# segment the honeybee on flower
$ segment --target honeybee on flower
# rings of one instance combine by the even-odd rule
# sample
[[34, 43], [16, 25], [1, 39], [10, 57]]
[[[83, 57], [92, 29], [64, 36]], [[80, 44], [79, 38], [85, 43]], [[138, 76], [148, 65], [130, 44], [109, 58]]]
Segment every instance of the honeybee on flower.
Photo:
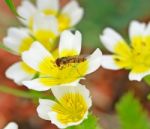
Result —
[[30, 1], [24, 0], [23, 0], [21, 4], [22, 5], [18, 7], [17, 11], [20, 16], [25, 19], [19, 19], [23, 22], [22, 23], [31, 28], [34, 24], [33, 23], [33, 18], [38, 12], [38, 14], [41, 13], [45, 15], [50, 16], [48, 15], [55, 16], [57, 18], [59, 29], [60, 32], [66, 29], [73, 27], [75, 25], [82, 19], [83, 15], [83, 8], [80, 7], [76, 0], [72, 0], [62, 8], [60, 6], [60, 1], [58, 0], [37, 0], [36, 5], [33, 5]]
[[127, 42], [116, 32], [112, 29], [111, 28], [107, 28], [104, 30], [102, 35], [100, 35], [100, 38], [103, 44], [109, 51], [113, 53], [112, 55], [104, 55], [102, 61], [102, 66], [105, 68], [109, 69], [116, 70], [124, 68], [124, 69], [131, 70], [129, 74], [129, 78], [130, 80], [134, 80], [141, 81], [143, 77], [150, 74], [150, 58], [149, 60], [150, 54], [150, 22], [147, 26], [145, 23], [141, 23], [137, 21], [132, 21], [129, 27], [129, 35], [131, 44], [127, 44]]
[[[47, 90], [55, 86], [67, 85], [76, 86], [77, 83], [78, 85], [79, 80], [83, 78], [86, 74], [93, 72], [99, 68], [101, 64], [101, 57], [102, 55], [100, 50], [98, 49], [95, 50], [92, 55], [85, 57], [81, 60], [80, 54], [81, 48], [81, 39], [82, 41], [81, 33], [78, 31], [74, 32], [76, 33], [74, 34], [70, 31], [65, 30], [67, 31], [62, 32], [60, 39], [58, 51], [58, 56], [54, 56], [48, 51], [38, 42], [34, 42], [30, 49], [22, 54], [22, 58], [25, 63], [35, 70], [39, 72], [40, 76], [37, 78], [33, 80], [29, 81], [25, 81], [22, 83], [30, 89], [41, 91]], [[66, 62], [64, 64], [64, 58]]]
[[70, 86], [54, 87], [52, 88], [52, 92], [56, 99], [54, 102], [53, 100], [41, 99], [39, 101], [40, 103], [37, 109], [38, 114], [42, 119], [49, 120], [58, 127], [61, 128], [66, 128], [66, 127], [80, 124], [82, 121], [88, 117], [88, 111], [92, 104], [91, 98], [89, 93], [88, 89], [85, 88], [85, 86], [79, 84], [75, 87]]

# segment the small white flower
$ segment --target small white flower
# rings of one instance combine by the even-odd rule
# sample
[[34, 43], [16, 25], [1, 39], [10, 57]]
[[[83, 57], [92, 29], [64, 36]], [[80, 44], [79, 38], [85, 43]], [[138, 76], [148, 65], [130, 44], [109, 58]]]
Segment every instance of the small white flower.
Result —
[[[34, 25], [32, 31], [29, 30], [25, 28], [17, 28], [13, 27], [8, 29], [8, 35], [3, 39], [4, 45], [12, 51], [12, 53], [16, 54], [17, 55], [21, 55], [22, 53], [30, 48], [34, 41], [35, 40], [40, 41], [40, 42], [47, 50], [52, 51], [56, 47], [55, 40], [58, 34], [58, 27], [55, 17], [51, 16], [47, 16], [40, 14], [39, 14], [35, 16]], [[22, 85], [22, 81], [29, 80], [31, 80], [37, 72], [38, 71], [36, 71], [24, 63], [25, 62], [19, 61], [21, 62], [18, 62], [9, 67], [6, 72], [6, 76], [10, 79], [14, 80], [14, 82], [20, 85]]]
[[37, 6], [33, 5], [30, 1], [24, 0], [23, 0], [21, 4], [22, 5], [18, 7], [17, 11], [20, 16], [24, 18], [25, 19], [20, 19], [24, 24], [32, 28], [33, 22], [33, 17], [37, 14], [42, 13], [46, 15], [52, 15], [57, 17], [59, 24], [59, 30], [61, 31], [65, 29], [69, 28], [73, 26], [79, 22], [83, 16], [83, 8], [79, 7], [79, 6], [76, 0], [72, 0], [66, 5], [61, 9], [59, 3], [61, 1], [57, 0], [37, 0]]
[[109, 51], [113, 53], [113, 55], [104, 55], [102, 59], [102, 66], [105, 68], [114, 70], [123, 69], [121, 68], [127, 69], [132, 71], [129, 74], [129, 78], [130, 80], [134, 80], [141, 81], [143, 77], [150, 74], [150, 58], [149, 60], [150, 52], [150, 22], [147, 26], [145, 23], [141, 23], [137, 21], [132, 21], [129, 28], [129, 35], [131, 44], [129, 44], [116, 32], [112, 29], [111, 28], [107, 28], [103, 31], [103, 35], [100, 35], [100, 38], [103, 44]]
[[98, 49], [95, 50], [92, 55], [85, 57], [80, 56], [81, 46], [81, 33], [78, 31], [74, 32], [76, 33], [74, 34], [69, 31], [64, 31], [61, 36], [59, 46], [59, 53], [57, 57], [55, 57], [48, 51], [38, 42], [33, 43], [33, 44], [29, 50], [23, 53], [22, 57], [24, 62], [30, 66], [32, 68], [40, 73], [40, 77], [31, 81], [24, 81], [23, 84], [29, 88], [32, 89], [40, 91], [47, 90], [55, 86], [60, 86], [64, 84], [75, 85], [87, 74], [91, 73], [95, 71], [100, 67], [101, 63], [101, 57], [102, 55], [100, 50]]
[[14, 122], [9, 122], [11, 123], [7, 123], [9, 124], [5, 127], [3, 128], [6, 129], [18, 129], [18, 125]]
[[66, 127], [80, 124], [83, 120], [87, 118], [88, 114], [88, 111], [92, 104], [91, 97], [90, 97], [88, 89], [84, 88], [86, 87], [78, 84], [77, 87], [67, 86], [58, 87], [52, 88], [52, 92], [54, 95], [56, 99], [56, 101], [48, 100], [44, 99], [40, 99], [39, 101], [40, 103], [37, 109], [38, 115], [43, 119], [47, 120], [51, 120], [51, 122], [60, 128], [66, 128]]
[[55, 45], [55, 40], [58, 36], [59, 35], [58, 30], [58, 24], [56, 18], [53, 16], [46, 16], [42, 14], [38, 14], [33, 17], [33, 19], [34, 19], [32, 31], [26, 28], [17, 28], [13, 27], [8, 29], [8, 33], [6, 37], [3, 39], [4, 45], [10, 49], [14, 53], [18, 55], [19, 55], [23, 54], [21, 53], [29, 49], [32, 44], [35, 40], [40, 42], [41, 43], [50, 51], [54, 49], [56, 44]]

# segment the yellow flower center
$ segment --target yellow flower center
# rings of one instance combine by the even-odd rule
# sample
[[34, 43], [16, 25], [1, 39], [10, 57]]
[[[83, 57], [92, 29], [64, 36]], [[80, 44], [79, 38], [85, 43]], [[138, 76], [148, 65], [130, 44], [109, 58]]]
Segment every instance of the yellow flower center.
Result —
[[22, 69], [27, 73], [30, 74], [35, 74], [37, 72], [23, 62], [20, 63], [22, 64], [20, 64]]
[[55, 43], [56, 35], [52, 32], [48, 30], [39, 30], [35, 32], [34, 35], [37, 40], [45, 46], [45, 48], [46, 48], [50, 51], [52, 51], [55, 47], [56, 44]]
[[40, 72], [44, 74], [44, 76], [40, 78], [40, 82], [47, 86], [63, 84], [70, 83], [84, 76], [88, 68], [88, 61], [84, 60], [85, 61], [73, 61], [73, 60], [68, 62], [66, 61], [67, 57], [65, 58], [65, 63], [62, 63], [64, 60], [60, 63], [62, 64], [60, 66], [56, 64], [56, 61], [57, 59], [54, 60], [49, 57], [46, 57], [39, 65]]
[[57, 114], [57, 118], [61, 123], [65, 125], [70, 123], [79, 122], [84, 116], [84, 115], [88, 109], [86, 102], [84, 98], [81, 94], [77, 93], [68, 93], [66, 94], [60, 99], [58, 103], [57, 103], [52, 107], [52, 111], [56, 112]]
[[149, 70], [150, 70], [150, 58], [149, 60], [150, 54], [150, 37], [148, 36], [146, 37], [134, 37], [132, 40], [132, 45], [130, 46], [123, 42], [118, 43], [115, 49], [115, 53], [114, 58], [117, 65], [123, 68], [130, 69], [135, 73], [140, 73], [145, 72]]
[[66, 14], [60, 14], [58, 17], [59, 27], [59, 31], [62, 31], [70, 27], [71, 21], [70, 17]]
[[57, 11], [56, 10], [46, 9], [42, 11], [44, 12], [43, 13], [46, 15], [55, 15], [53, 16], [57, 15]]
[[25, 51], [29, 49], [34, 40], [30, 37], [26, 37], [28, 38], [24, 38], [22, 41], [18, 51], [19, 51], [19, 55], [20, 54]]

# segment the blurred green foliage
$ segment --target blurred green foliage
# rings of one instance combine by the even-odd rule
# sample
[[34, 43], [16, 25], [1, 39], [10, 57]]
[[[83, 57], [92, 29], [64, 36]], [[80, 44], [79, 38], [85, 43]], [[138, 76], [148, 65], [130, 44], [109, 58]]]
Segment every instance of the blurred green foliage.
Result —
[[106, 27], [112, 27], [116, 30], [118, 31], [126, 37], [128, 36], [127, 30], [128, 24], [129, 24], [131, 20], [140, 20], [144, 21], [150, 18], [149, 14], [150, 10], [150, 0], [79, 0], [82, 6], [84, 7], [85, 11], [85, 16], [84, 18], [77, 27], [83, 34], [84, 42], [85, 44], [83, 45], [86, 45], [94, 47], [100, 47], [99, 34], [102, 33], [103, 29]]
[[67, 129], [101, 129], [98, 124], [97, 118], [91, 113], [87, 116], [89, 117], [85, 120], [79, 125], [66, 128]]
[[150, 75], [146, 75], [148, 76], [144, 77], [144, 81], [150, 86]]
[[148, 114], [143, 110], [142, 106], [138, 100], [134, 97], [132, 93], [128, 93], [126, 94], [122, 97], [120, 101], [117, 105], [116, 107], [120, 122], [121, 126], [121, 129], [150, 129], [150, 123], [148, 118]]

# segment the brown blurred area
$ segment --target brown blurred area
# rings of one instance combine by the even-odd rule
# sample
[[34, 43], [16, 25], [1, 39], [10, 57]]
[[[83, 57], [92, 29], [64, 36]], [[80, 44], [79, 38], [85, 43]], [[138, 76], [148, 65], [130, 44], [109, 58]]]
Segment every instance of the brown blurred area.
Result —
[[[146, 109], [149, 110], [150, 108], [150, 104], [147, 100], [146, 97], [150, 89], [144, 82], [138, 82], [134, 81], [132, 82], [128, 81], [128, 72], [126, 71], [113, 71], [100, 68], [98, 71], [88, 76], [87, 75], [87, 79], [82, 81], [83, 84], [86, 84], [89, 89], [90, 89], [93, 101], [93, 106], [92, 110], [96, 116], [100, 117], [100, 122], [104, 129], [116, 129], [118, 125], [116, 116], [115, 115], [115, 105], [116, 103], [123, 94], [129, 90], [132, 90], [135, 94], [136, 96], [140, 98], [141, 102]], [[0, 129], [4, 127], [9, 121], [14, 121], [18, 123], [20, 128], [21, 129], [55, 129], [57, 128], [48, 121], [43, 120], [39, 118], [36, 112], [36, 107], [35, 103], [30, 100], [22, 98], [19, 98], [8, 94], [2, 93], [0, 93]], [[22, 90], [27, 90], [26, 88], [17, 86], [10, 80], [5, 77], [5, 71], [8, 67], [19, 59], [18, 57], [11, 54], [1, 49], [0, 50], [0, 85], [4, 85], [9, 86], [14, 88], [18, 88]], [[8, 8], [4, 1], [5, 0], [0, 0], [0, 40], [2, 43], [2, 39], [6, 34], [7, 28], [11, 26], [18, 26], [19, 24], [18, 20], [16, 18]], [[15, 5], [18, 5], [20, 0], [13, 0], [15, 1]], [[64, 4], [68, 1], [66, 0], [61, 2], [63, 3]], [[87, 48], [85, 48], [85, 51], [90, 50]]]

